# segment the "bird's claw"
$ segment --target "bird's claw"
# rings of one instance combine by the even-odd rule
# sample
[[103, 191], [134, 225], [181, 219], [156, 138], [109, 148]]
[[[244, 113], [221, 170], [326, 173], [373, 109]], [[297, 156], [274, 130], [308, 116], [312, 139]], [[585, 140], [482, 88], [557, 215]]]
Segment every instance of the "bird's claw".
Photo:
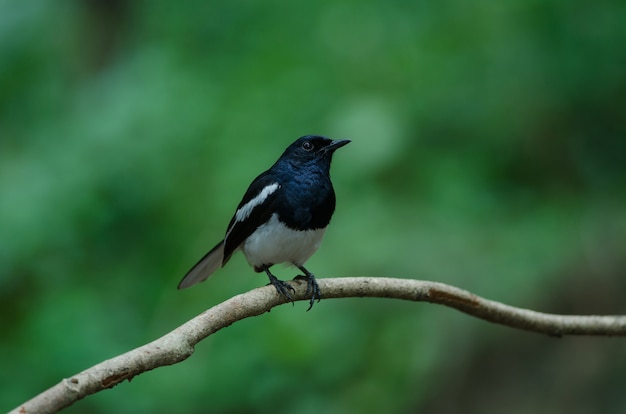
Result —
[[308, 276], [304, 275], [299, 275], [294, 278], [294, 280], [307, 280], [307, 287], [306, 296], [310, 296], [309, 306], [307, 312], [311, 309], [315, 301], [319, 302], [321, 299], [321, 292], [318, 284], [313, 274], [309, 274]]
[[270, 284], [274, 286], [279, 295], [281, 295], [285, 297], [293, 303], [294, 301], [292, 296], [289, 291], [291, 291], [295, 293], [295, 289], [288, 283], [280, 280], [272, 276], [270, 279]]

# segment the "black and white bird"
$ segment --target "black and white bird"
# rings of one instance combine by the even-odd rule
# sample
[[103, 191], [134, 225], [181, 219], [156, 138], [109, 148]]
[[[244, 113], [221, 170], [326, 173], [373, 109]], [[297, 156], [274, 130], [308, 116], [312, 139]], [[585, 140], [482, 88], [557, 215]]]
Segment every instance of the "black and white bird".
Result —
[[290, 291], [294, 291], [292, 286], [273, 275], [270, 270], [271, 266], [282, 263], [292, 264], [302, 271], [307, 281], [307, 293], [310, 297], [310, 310], [315, 300], [322, 297], [314, 275], [305, 268], [304, 264], [318, 249], [335, 209], [336, 198], [330, 177], [330, 167], [333, 153], [351, 140], [333, 140], [320, 136], [303, 136], [289, 146], [272, 167], [255, 178], [247, 190], [228, 226], [225, 237], [194, 266], [188, 271], [177, 287], [183, 289], [204, 281], [219, 268], [225, 265], [234, 253], [241, 250], [249, 263], [256, 272], [265, 272], [278, 293], [292, 301]]

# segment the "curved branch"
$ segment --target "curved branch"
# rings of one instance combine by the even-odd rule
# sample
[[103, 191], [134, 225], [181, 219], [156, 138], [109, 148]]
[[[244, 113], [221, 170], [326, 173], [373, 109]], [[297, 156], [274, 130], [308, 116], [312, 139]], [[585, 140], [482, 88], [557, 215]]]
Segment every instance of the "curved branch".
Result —
[[[161, 366], [171, 365], [185, 360], [193, 353], [195, 345], [203, 339], [241, 319], [262, 314], [287, 301], [284, 297], [278, 295], [272, 286], [266, 286], [236, 296], [209, 309], [155, 341], [98, 364], [61, 382], [14, 409], [11, 413], [53, 413], [89, 395], [114, 386], [137, 375]], [[362, 277], [317, 279], [324, 298], [367, 297], [382, 297], [441, 304], [485, 320], [515, 328], [554, 336], [573, 335], [626, 336], [626, 316], [576, 316], [549, 314], [514, 307], [479, 297], [467, 291], [442, 283], [405, 279]], [[295, 291], [294, 300], [306, 300], [306, 282], [292, 281]]]

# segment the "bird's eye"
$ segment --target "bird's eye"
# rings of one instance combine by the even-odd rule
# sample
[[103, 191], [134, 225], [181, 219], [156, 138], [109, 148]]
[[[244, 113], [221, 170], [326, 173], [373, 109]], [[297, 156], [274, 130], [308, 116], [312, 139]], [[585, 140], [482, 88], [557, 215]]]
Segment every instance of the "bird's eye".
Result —
[[302, 144], [302, 148], [306, 151], [311, 151], [313, 148], [313, 144], [311, 142], [307, 141], [306, 141]]

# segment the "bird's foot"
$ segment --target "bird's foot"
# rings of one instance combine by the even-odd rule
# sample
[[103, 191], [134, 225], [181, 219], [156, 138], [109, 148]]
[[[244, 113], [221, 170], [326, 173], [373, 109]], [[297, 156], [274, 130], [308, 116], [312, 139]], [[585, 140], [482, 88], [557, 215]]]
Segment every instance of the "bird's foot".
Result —
[[289, 291], [291, 291], [295, 293], [295, 289], [291, 285], [286, 282], [280, 280], [270, 273], [268, 271], [268, 275], [270, 282], [270, 284], [274, 286], [279, 295], [283, 295], [284, 296], [293, 303], [293, 298]]
[[319, 302], [321, 299], [321, 292], [318, 284], [314, 275], [301, 266], [300, 268], [306, 275], [300, 275], [295, 277], [294, 280], [301, 280], [303, 279], [307, 281], [307, 288], [306, 295], [309, 296], [310, 294], [309, 308], [308, 306], [307, 313], [311, 309], [315, 301]]

